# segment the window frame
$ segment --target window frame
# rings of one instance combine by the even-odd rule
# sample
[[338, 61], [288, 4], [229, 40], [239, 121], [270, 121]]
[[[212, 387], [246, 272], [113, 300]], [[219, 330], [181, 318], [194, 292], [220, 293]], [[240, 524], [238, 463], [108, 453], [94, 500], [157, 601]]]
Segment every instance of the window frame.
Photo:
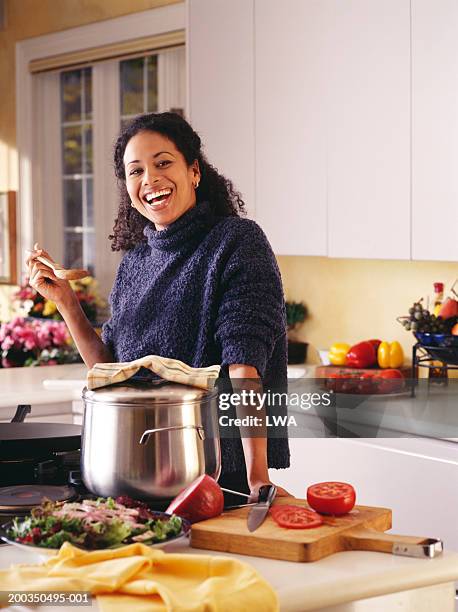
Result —
[[[39, 96], [43, 94], [29, 70], [29, 63], [34, 60], [120, 42], [186, 29], [186, 6], [182, 2], [120, 17], [25, 40], [16, 44], [16, 55], [17, 145], [19, 169], [18, 201], [19, 215], [19, 225], [18, 238], [21, 276], [25, 275], [24, 250], [31, 247], [36, 236], [47, 221], [45, 217], [48, 204], [54, 213], [59, 207], [49, 202], [33, 205], [36, 198], [34, 190], [39, 193], [40, 172], [33, 172], [33, 168], [48, 162], [40, 155], [43, 143], [37, 142], [37, 131], [35, 127], [35, 104]], [[111, 163], [105, 163], [102, 179], [94, 183], [94, 202], [105, 202], [117, 196]], [[45, 122], [50, 129], [49, 138], [55, 138], [54, 130], [60, 131], [60, 125], [52, 116], [54, 110], [59, 112], [58, 89], [51, 88], [51, 99], [40, 102], [50, 104]], [[94, 220], [98, 232], [106, 236], [112, 228], [113, 219], [107, 219], [100, 206], [94, 205]], [[97, 76], [97, 62], [93, 67], [93, 104], [96, 105], [96, 88], [106, 88], [106, 79], [120, 78], [112, 73]], [[56, 199], [60, 193], [61, 172], [54, 172], [59, 186], [47, 184], [47, 193]], [[101, 253], [102, 249], [97, 249], [95, 265], [99, 278], [103, 269], [107, 254]], [[97, 155], [97, 146], [104, 142], [104, 134], [95, 135], [98, 127], [94, 126], [94, 160]], [[116, 104], [109, 103], [103, 110], [115, 116]], [[113, 60], [113, 65], [118, 65], [118, 60]], [[185, 97], [187, 103], [189, 97], [187, 91]], [[120, 118], [118, 109], [116, 121]]]

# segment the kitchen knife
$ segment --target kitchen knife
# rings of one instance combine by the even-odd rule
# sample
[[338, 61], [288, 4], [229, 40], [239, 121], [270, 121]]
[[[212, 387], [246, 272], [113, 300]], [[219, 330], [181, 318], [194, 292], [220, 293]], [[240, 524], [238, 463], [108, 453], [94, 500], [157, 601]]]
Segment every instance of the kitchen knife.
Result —
[[247, 523], [248, 529], [251, 532], [255, 531], [263, 522], [274, 499], [277, 491], [277, 488], [273, 485], [262, 485], [259, 490], [258, 502], [252, 507], [248, 515]]

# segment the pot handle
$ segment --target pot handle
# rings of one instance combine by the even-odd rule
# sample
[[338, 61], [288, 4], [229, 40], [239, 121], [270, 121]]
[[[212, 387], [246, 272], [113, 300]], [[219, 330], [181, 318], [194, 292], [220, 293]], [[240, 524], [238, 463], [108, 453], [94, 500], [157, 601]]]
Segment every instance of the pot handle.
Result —
[[147, 443], [151, 434], [167, 431], [173, 431], [187, 429], [195, 429], [197, 432], [201, 440], [204, 440], [205, 438], [204, 428], [202, 426], [194, 425], [181, 425], [179, 426], [172, 426], [161, 428], [152, 429], [144, 431], [139, 441], [140, 444], [143, 445]]

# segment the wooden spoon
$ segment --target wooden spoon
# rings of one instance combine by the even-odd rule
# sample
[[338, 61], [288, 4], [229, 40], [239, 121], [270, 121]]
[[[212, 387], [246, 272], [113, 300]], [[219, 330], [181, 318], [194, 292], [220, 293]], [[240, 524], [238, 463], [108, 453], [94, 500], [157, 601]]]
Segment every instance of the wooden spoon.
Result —
[[56, 277], [63, 280], [76, 280], [84, 278], [90, 275], [88, 271], [83, 269], [65, 269], [55, 262], [52, 261], [43, 256], [37, 256], [36, 259], [47, 266], [52, 269]]

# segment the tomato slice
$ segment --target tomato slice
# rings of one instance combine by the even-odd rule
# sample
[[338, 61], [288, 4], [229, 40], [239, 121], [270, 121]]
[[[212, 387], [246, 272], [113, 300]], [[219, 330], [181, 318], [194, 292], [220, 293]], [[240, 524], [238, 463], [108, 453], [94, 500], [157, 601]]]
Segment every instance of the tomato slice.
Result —
[[312, 485], [307, 490], [307, 500], [309, 504], [313, 509], [322, 514], [341, 515], [348, 513], [354, 507], [356, 499], [355, 490], [351, 484], [340, 482], [324, 482]]
[[224, 497], [221, 489], [217, 482], [208, 475], [204, 474], [191, 483], [188, 487], [181, 491], [175, 499], [170, 504], [165, 511], [170, 514], [176, 514], [187, 519], [192, 523], [218, 516], [222, 513], [224, 506]]
[[273, 518], [278, 525], [285, 528], [294, 529], [307, 529], [319, 527], [323, 524], [323, 520], [316, 512], [300, 506], [290, 505], [278, 505], [280, 506], [275, 506], [270, 509]]

